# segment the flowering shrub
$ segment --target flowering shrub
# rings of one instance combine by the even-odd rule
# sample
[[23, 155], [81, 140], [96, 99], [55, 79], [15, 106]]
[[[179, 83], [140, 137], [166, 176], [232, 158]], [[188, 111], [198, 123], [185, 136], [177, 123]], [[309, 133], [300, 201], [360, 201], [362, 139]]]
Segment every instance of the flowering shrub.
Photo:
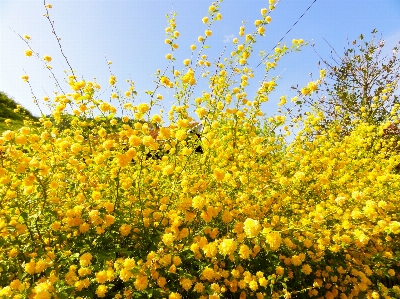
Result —
[[[283, 113], [265, 120], [260, 108], [276, 85], [274, 78], [268, 80], [268, 72], [290, 49], [285, 46], [279, 47], [266, 61], [266, 75], [253, 101], [248, 100], [245, 89], [254, 74], [247, 64], [252, 45], [271, 20], [268, 12], [274, 9], [274, 0], [268, 9], [262, 9], [262, 19], [257, 20], [255, 32], [245, 35], [245, 25], [240, 28], [241, 44], [235, 39], [236, 49], [224, 63], [217, 61], [215, 75], [206, 74], [211, 63], [201, 54], [205, 42], [212, 33], [210, 25], [199, 39], [201, 46], [197, 62], [184, 60], [184, 69], [170, 74], [158, 72], [158, 88], [177, 88], [177, 102], [169, 113], [169, 127], [162, 126], [163, 116], [150, 113], [162, 96], [150, 91], [150, 103], [133, 104], [134, 86], [133, 82], [125, 98], [111, 95], [119, 100], [126, 114], [120, 122], [115, 118], [116, 106], [95, 98], [100, 86], [94, 82], [77, 81], [72, 74], [70, 80], [71, 93], [58, 95], [51, 101], [53, 121], [43, 116], [38, 127], [28, 123], [18, 131], [5, 131], [0, 140], [0, 212], [0, 287], [1, 298], [242, 298], [314, 297], [319, 298], [353, 298], [363, 293], [371, 298], [400, 296], [398, 286], [389, 289], [377, 282], [378, 277], [399, 276], [400, 178], [393, 170], [400, 162], [399, 152], [385, 153], [398, 141], [381, 138], [391, 122], [397, 122], [396, 112], [389, 121], [378, 126], [359, 122], [348, 136], [342, 137], [340, 123], [333, 123], [322, 132], [319, 124], [325, 118], [321, 112], [310, 113], [295, 122], [303, 125], [291, 143], [285, 142], [284, 136], [288, 131]], [[190, 106], [194, 108], [204, 128], [200, 139], [187, 140], [187, 133], [195, 119], [190, 115]], [[192, 100], [197, 81], [202, 72], [209, 80], [211, 90]], [[169, 44], [174, 51], [179, 34], [173, 14], [166, 31]], [[219, 2], [214, 2], [203, 22], [209, 25], [222, 18], [218, 10]], [[321, 71], [321, 79], [304, 87], [304, 96], [313, 93], [324, 78]], [[161, 159], [148, 159], [148, 153], [161, 147], [165, 150]], [[68, 117], [70, 125], [62, 130], [55, 127]], [[151, 125], [161, 125], [156, 139], [151, 133]], [[295, 39], [292, 50], [300, 48], [303, 42]], [[111, 75], [109, 84], [115, 89], [116, 76]], [[200, 144], [203, 154], [196, 154], [193, 149]], [[72, 114], [68, 113], [67, 104], [72, 106]], [[276, 133], [280, 126], [284, 134]], [[46, 64], [52, 57], [45, 56]], [[372, 149], [379, 146], [378, 154]]]

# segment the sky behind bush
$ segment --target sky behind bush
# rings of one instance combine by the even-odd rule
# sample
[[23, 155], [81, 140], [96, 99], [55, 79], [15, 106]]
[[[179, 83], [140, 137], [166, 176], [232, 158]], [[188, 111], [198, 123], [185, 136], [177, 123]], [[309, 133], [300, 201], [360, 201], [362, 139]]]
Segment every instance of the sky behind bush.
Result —
[[[154, 89], [153, 75], [157, 69], [164, 70], [167, 65], [165, 54], [172, 52], [164, 42], [167, 24], [165, 15], [173, 10], [177, 11], [177, 29], [180, 33], [175, 68], [183, 69], [182, 59], [190, 58], [191, 52], [189, 46], [194, 43], [199, 47], [197, 37], [204, 34], [206, 27], [201, 20], [206, 14], [211, 1], [166, 0], [98, 1], [83, 0], [77, 1], [54, 0], [46, 2], [53, 5], [50, 14], [64, 51], [79, 80], [82, 76], [87, 81], [97, 78], [104, 92], [108, 84], [109, 75], [107, 60], [112, 61], [111, 70], [117, 77], [119, 89], [123, 92], [129, 89], [125, 79], [133, 79], [138, 93], [137, 103], [149, 101], [149, 96], [142, 91]], [[273, 113], [281, 95], [294, 96], [296, 92], [289, 87], [298, 84], [302, 86], [311, 80], [310, 72], [315, 80], [318, 76], [318, 62], [320, 58], [329, 59], [331, 49], [324, 39], [341, 55], [346, 45], [362, 33], [369, 42], [373, 28], [378, 30], [378, 37], [385, 39], [388, 54], [400, 39], [400, 0], [373, 1], [369, 0], [317, 0], [282, 41], [290, 45], [292, 40], [301, 38], [311, 43], [299, 53], [292, 53], [284, 58], [274, 74], [280, 74], [282, 79], [278, 83], [279, 87], [263, 110], [268, 113]], [[61, 54], [47, 19], [42, 16], [45, 12], [42, 0], [0, 0], [0, 89], [39, 116], [39, 111], [33, 102], [29, 86], [20, 79], [24, 72], [29, 76], [35, 95], [40, 99], [47, 95], [52, 97], [57, 88], [41, 62], [32, 57], [25, 57], [24, 52], [28, 47], [11, 29], [22, 35], [27, 34], [31, 36], [31, 46], [40, 56], [49, 55], [53, 57], [52, 65], [56, 77], [60, 80], [65, 77], [62, 69], [69, 69]], [[254, 21], [261, 18], [260, 9], [268, 6], [267, 1], [249, 0], [224, 0], [220, 8], [223, 19], [212, 25], [213, 36], [206, 42], [211, 48], [204, 50], [212, 62], [220, 56], [226, 46], [225, 58], [233, 49], [232, 38], [237, 37], [242, 21], [247, 21], [246, 33], [254, 30]], [[282, 0], [271, 14], [273, 20], [266, 28], [266, 36], [258, 38], [250, 64], [253, 68], [261, 62], [257, 52], [264, 50], [268, 53], [292, 26], [314, 0]], [[263, 76], [262, 64], [255, 71], [256, 79], [249, 82], [249, 100]], [[167, 111], [171, 105], [173, 90], [160, 90], [165, 98], [164, 107]], [[100, 98], [108, 101], [111, 90], [107, 90]], [[197, 89], [195, 97], [208, 85], [204, 84]], [[64, 90], [70, 92], [64, 82]]]

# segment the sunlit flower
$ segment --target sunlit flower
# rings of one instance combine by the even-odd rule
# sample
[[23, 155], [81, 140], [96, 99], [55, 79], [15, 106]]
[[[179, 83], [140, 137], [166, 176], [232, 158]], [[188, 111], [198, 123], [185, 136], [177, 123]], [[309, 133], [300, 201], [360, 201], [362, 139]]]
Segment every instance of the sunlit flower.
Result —
[[145, 112], [149, 111], [150, 108], [148, 104], [146, 103], [142, 103], [138, 105], [138, 111], [141, 113], [147, 113]]
[[146, 289], [148, 285], [148, 281], [147, 276], [141, 275], [139, 275], [136, 279], [134, 283], [135, 288], [139, 291], [145, 290]]
[[98, 286], [95, 292], [97, 296], [101, 298], [105, 297], [106, 293], [107, 293], [108, 289], [106, 285], [101, 284], [101, 285]]
[[48, 56], [50, 55], [45, 55], [43, 59], [47, 62], [48, 62], [48, 63], [52, 61], [52, 57]]
[[261, 229], [261, 226], [258, 221], [250, 218], [247, 218], [244, 223], [244, 230], [247, 236], [247, 237], [252, 238], [256, 237], [259, 233]]
[[237, 247], [237, 245], [234, 239], [224, 239], [219, 246], [219, 248], [220, 254], [224, 255], [224, 256], [233, 254]]

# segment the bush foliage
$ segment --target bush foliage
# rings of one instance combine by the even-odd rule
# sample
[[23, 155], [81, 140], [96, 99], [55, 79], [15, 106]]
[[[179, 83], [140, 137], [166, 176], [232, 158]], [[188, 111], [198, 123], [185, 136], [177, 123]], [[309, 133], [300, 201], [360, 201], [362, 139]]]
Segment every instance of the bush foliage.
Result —
[[0, 134], [8, 129], [14, 130], [18, 129], [23, 126], [23, 120], [26, 118], [32, 120], [36, 119], [28, 110], [24, 108], [3, 92], [0, 92]]
[[[183, 71], [157, 73], [157, 85], [148, 103], [135, 103], [134, 82], [124, 96], [116, 88], [116, 76], [110, 75], [111, 102], [100, 101], [97, 96], [101, 87], [95, 82], [77, 81], [74, 75], [69, 76], [70, 93], [57, 95], [47, 101], [52, 109], [52, 118], [42, 116], [39, 128], [26, 121], [21, 130], [4, 132], [0, 138], [0, 298], [7, 298], [257, 298], [353, 298], [365, 294], [370, 298], [400, 296], [399, 287], [387, 288], [379, 282], [382, 277], [400, 277], [399, 219], [400, 177], [395, 170], [400, 160], [396, 135], [386, 138], [388, 130], [398, 123], [396, 105], [393, 113], [378, 125], [353, 119], [354, 129], [343, 137], [341, 121], [332, 121], [324, 128], [324, 111], [309, 112], [303, 117], [292, 120], [300, 128], [291, 142], [284, 140], [289, 131], [285, 113], [266, 118], [260, 109], [276, 86], [276, 80], [268, 74], [286, 53], [300, 49], [304, 42], [294, 39], [291, 47], [281, 46], [265, 60], [265, 76], [253, 101], [247, 98], [246, 87], [254, 75], [247, 63], [253, 44], [264, 32], [275, 4], [270, 0], [270, 7], [262, 10], [254, 32], [246, 33], [246, 25], [241, 27], [231, 56], [215, 63], [215, 75], [206, 72], [213, 64], [201, 54], [211, 33], [210, 25], [222, 18], [217, 0], [209, 8], [204, 37], [199, 38], [200, 47], [197, 61], [185, 60]], [[155, 93], [158, 88], [176, 88], [176, 102], [168, 114], [168, 124], [165, 116], [151, 113], [163, 96]], [[167, 40], [173, 54], [178, 37], [175, 13], [168, 17]], [[195, 110], [203, 128], [200, 139], [188, 133], [194, 121], [191, 109]], [[312, 95], [324, 81], [323, 69], [320, 78], [301, 89], [304, 97]], [[195, 97], [195, 87], [202, 75], [209, 81], [210, 89]], [[152, 159], [149, 152], [159, 150], [163, 154], [159, 159]], [[124, 118], [116, 119], [119, 104], [124, 110]], [[56, 126], [64, 122], [70, 126], [61, 130]], [[152, 133], [155, 127], [159, 127], [157, 138]], [[200, 145], [203, 153], [195, 153], [195, 148]], [[25, 53], [30, 56], [35, 52], [30, 48]], [[46, 6], [48, 20], [51, 4]], [[52, 57], [44, 56], [47, 65]], [[286, 105], [284, 97], [279, 105]]]

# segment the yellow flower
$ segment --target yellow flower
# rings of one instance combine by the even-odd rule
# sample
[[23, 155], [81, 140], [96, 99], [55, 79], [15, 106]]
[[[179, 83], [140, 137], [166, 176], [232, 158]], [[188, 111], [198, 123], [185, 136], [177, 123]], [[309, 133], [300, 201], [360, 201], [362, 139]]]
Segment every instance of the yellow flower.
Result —
[[105, 270], [101, 270], [103, 271], [100, 271], [95, 274], [97, 283], [103, 284], [104, 283], [108, 280], [107, 272]]
[[272, 17], [270, 16], [266, 16], [265, 19], [266, 22], [269, 23], [272, 21]]
[[208, 29], [205, 31], [205, 35], [208, 37], [212, 35], [212, 31]]
[[187, 136], [186, 131], [187, 130], [181, 129], [177, 131], [175, 135], [176, 139], [180, 141], [185, 140]]
[[207, 112], [206, 108], [203, 107], [199, 107], [201, 108], [196, 109], [196, 113], [200, 119], [204, 117], [207, 113]]
[[261, 27], [257, 27], [259, 28], [257, 29], [259, 34], [262, 35], [264, 35], [265, 29], [263, 26], [259, 26]]
[[52, 230], [55, 230], [56, 231], [60, 229], [61, 225], [61, 223], [57, 221], [55, 222], [51, 225]]
[[214, 171], [214, 176], [217, 181], [221, 181], [223, 180], [225, 176], [225, 172], [219, 168], [215, 168]]
[[204, 206], [206, 203], [206, 201], [204, 197], [200, 195], [196, 196], [192, 199], [192, 207], [196, 209], [201, 210]]
[[181, 299], [182, 297], [180, 294], [173, 292], [171, 293], [170, 294], [168, 298], [169, 299]]
[[131, 230], [132, 226], [127, 224], [123, 224], [123, 226], [122, 224], [119, 230], [122, 236], [126, 236], [129, 235], [129, 234]]
[[23, 291], [24, 285], [19, 279], [17, 279], [13, 280], [10, 284], [10, 288], [14, 290], [19, 290], [21, 293], [22, 289]]
[[169, 233], [162, 235], [162, 240], [165, 245], [170, 246], [172, 245], [174, 240], [174, 236], [170, 233]]
[[[202, 271], [202, 275], [203, 275], [205, 279], [210, 280], [212, 280], [214, 277], [214, 270], [208, 267], [207, 267]], [[196, 284], [195, 289], [196, 291], [196, 288], [197, 284]]]
[[89, 231], [90, 227], [91, 226], [87, 223], [83, 223], [79, 226], [79, 230], [81, 233], [85, 233]]
[[80, 257], [80, 261], [79, 261], [81, 266], [86, 267], [84, 266], [89, 266], [91, 264], [92, 256], [90, 253], [85, 253]]
[[189, 65], [191, 61], [189, 60], [191, 59], [185, 59], [183, 62], [184, 65], [187, 66]]
[[193, 52], [196, 48], [196, 45], [192, 44], [190, 47], [190, 48]]
[[157, 283], [159, 287], [163, 288], [167, 282], [165, 277], [160, 277], [157, 279]]
[[25, 82], [26, 82], [30, 79], [29, 78], [27, 75], [23, 75], [22, 77], [21, 75], [21, 79]]
[[17, 256], [18, 252], [19, 251], [15, 248], [11, 249], [8, 253], [8, 256], [11, 258], [13, 258]]
[[199, 283], [198, 281], [194, 287], [194, 291], [198, 292], [196, 293], [201, 293], [203, 292], [205, 288], [203, 284], [204, 283]]
[[312, 272], [312, 268], [307, 264], [304, 264], [302, 267], [302, 272], [307, 275], [308, 275]]
[[29, 40], [32, 38], [28, 35], [24, 34], [23, 38]]
[[109, 84], [111, 85], [115, 85], [116, 81], [116, 77], [113, 75], [111, 75], [109, 79]]
[[159, 123], [163, 120], [161, 118], [160, 115], [156, 114], [155, 114], [152, 118], [152, 122]]
[[252, 291], [256, 291], [258, 289], [258, 285], [256, 281], [252, 280], [251, 282], [250, 280], [249, 287]]
[[32, 275], [33, 274], [35, 273], [35, 265], [36, 265], [35, 261], [31, 260], [30, 262], [25, 264], [25, 272], [27, 272], [27, 273]]
[[48, 9], [51, 9], [52, 7], [52, 5], [51, 4], [47, 4], [44, 6]]
[[181, 258], [178, 256], [174, 256], [173, 259], [173, 263], [175, 266], [179, 266], [182, 262]]
[[193, 283], [191, 279], [187, 278], [183, 278], [182, 280], [181, 278], [180, 284], [184, 290], [185, 288], [186, 292], [187, 290], [188, 292], [191, 287]]
[[148, 281], [147, 276], [141, 275], [139, 275], [136, 279], [134, 283], [135, 288], [139, 291], [145, 290], [146, 289], [148, 285]]
[[198, 40], [199, 42], [203, 42], [204, 41], [204, 37], [200, 36], [199, 35]]
[[240, 258], [244, 259], [248, 259], [249, 258], [251, 253], [252, 253], [251, 249], [247, 246], [248, 245], [242, 244], [239, 249], [239, 252]]
[[302, 261], [298, 255], [294, 255], [293, 257], [292, 255], [291, 262], [294, 266], [300, 266], [302, 263]]
[[267, 8], [262, 8], [261, 10], [261, 14], [264, 15], [268, 12]]
[[247, 237], [252, 238], [256, 237], [259, 233], [261, 229], [261, 226], [257, 220], [254, 220], [250, 218], [247, 218], [244, 223], [244, 230], [247, 236]]
[[204, 17], [202, 20], [203, 23], [207, 23], [208, 21], [208, 17]]
[[32, 50], [28, 49], [29, 50], [25, 50], [25, 55], [29, 57], [32, 56], [33, 52]]
[[282, 239], [280, 233], [276, 232], [269, 232], [271, 233], [267, 233], [265, 237], [266, 237], [266, 243], [270, 245], [271, 250], [275, 251], [280, 247]]
[[150, 147], [155, 144], [155, 142], [152, 136], [144, 136], [142, 141], [144, 145]]
[[178, 31], [174, 31], [173, 35], [175, 36], [173, 37], [179, 37], [180, 33]]
[[283, 275], [284, 273], [284, 268], [280, 266], [278, 266], [277, 268], [276, 266], [276, 271], [275, 271], [277, 275]]
[[106, 285], [102, 285], [102, 284], [98, 286], [95, 292], [97, 296], [101, 298], [105, 297], [106, 294], [108, 290]]
[[49, 55], [45, 55], [43, 59], [47, 62], [48, 62], [48, 63], [52, 61], [52, 59]]
[[224, 255], [224, 256], [233, 254], [237, 247], [237, 245], [234, 239], [224, 239], [219, 246], [220, 254]]
[[139, 104], [138, 107], [137, 106], [139, 112], [142, 113], [146, 113], [150, 108], [148, 104], [146, 103], [141, 103], [143, 104]]
[[129, 139], [129, 143], [130, 145], [135, 147], [141, 145], [142, 141], [141, 138], [135, 135], [131, 136]]

